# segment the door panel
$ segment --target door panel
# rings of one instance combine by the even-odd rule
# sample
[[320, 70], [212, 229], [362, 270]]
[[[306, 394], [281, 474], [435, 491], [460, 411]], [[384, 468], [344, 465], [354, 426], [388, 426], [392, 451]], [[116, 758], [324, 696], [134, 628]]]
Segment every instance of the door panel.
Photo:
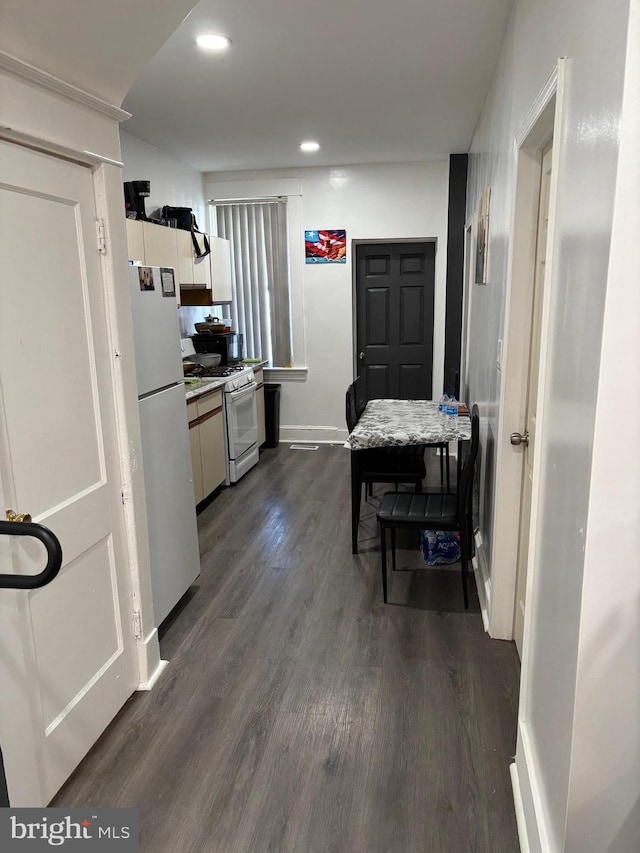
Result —
[[[49, 801], [136, 687], [137, 671], [131, 613], [128, 561], [123, 531], [119, 459], [102, 279], [96, 241], [96, 216], [92, 174], [87, 168], [5, 143], [0, 143], [0, 254], [4, 263], [0, 284], [0, 480], [5, 504], [50, 527], [61, 541], [64, 561], [60, 574], [50, 586], [30, 592], [1, 591], [0, 609], [13, 629], [0, 649], [0, 686], [3, 697], [10, 697], [0, 722], [10, 796], [13, 805], [42, 805]], [[42, 566], [42, 548], [23, 537], [4, 549], [4, 557], [15, 573], [36, 573]]]
[[366, 296], [368, 305], [366, 314], [367, 320], [367, 339], [369, 346], [386, 346], [390, 345], [389, 334], [389, 288], [384, 288], [372, 287], [367, 290]]
[[377, 398], [428, 399], [432, 393], [433, 306], [435, 273], [435, 243], [426, 243], [361, 245], [356, 247], [356, 280], [357, 352], [365, 355], [357, 360], [359, 374], [364, 380], [364, 394], [366, 400]]
[[367, 365], [364, 372], [367, 394], [364, 399], [365, 402], [371, 399], [384, 399], [390, 397], [389, 367], [385, 365]]
[[424, 297], [424, 291], [422, 287], [402, 287], [400, 293], [400, 321], [399, 340], [400, 346], [420, 345], [424, 343], [424, 330], [423, 323], [424, 309], [423, 305]]
[[425, 373], [422, 365], [410, 364], [401, 364], [399, 367], [399, 392], [398, 399], [421, 399], [425, 383]]
[[[88, 283], [83, 268], [84, 247], [78, 208], [70, 199], [22, 193], [14, 187], [0, 187], [0, 199], [3, 257], [7, 262], [0, 320], [4, 365], [14, 364], [18, 370], [3, 370], [2, 384], [8, 440], [11, 447], [17, 502], [38, 517], [67, 498], [104, 483], [103, 443], [99, 421], [99, 401], [91, 319], [87, 314], [89, 305]], [[69, 412], [87, 427], [80, 430], [68, 430]], [[37, 383], [25, 390], [24, 376], [35, 377]], [[56, 271], [55, 286], [50, 286], [51, 269]], [[35, 236], [47, 233], [47, 241], [41, 241]], [[35, 281], [49, 284], [37, 288], [31, 284]], [[43, 405], [47, 408], [46, 417], [42, 417]]]

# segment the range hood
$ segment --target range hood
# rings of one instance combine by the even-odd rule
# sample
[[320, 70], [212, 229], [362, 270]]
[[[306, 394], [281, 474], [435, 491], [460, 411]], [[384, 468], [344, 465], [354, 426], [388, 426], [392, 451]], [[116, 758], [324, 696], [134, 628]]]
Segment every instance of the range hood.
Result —
[[211, 306], [214, 304], [213, 299], [213, 293], [211, 288], [209, 288], [204, 284], [180, 284], [180, 301], [182, 306]]

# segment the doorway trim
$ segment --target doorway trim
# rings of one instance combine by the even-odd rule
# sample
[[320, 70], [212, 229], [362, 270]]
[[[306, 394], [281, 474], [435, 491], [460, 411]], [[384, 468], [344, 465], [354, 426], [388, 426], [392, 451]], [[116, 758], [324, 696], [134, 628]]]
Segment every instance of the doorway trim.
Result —
[[[538, 400], [539, 446], [543, 446], [545, 425], [543, 406], [546, 358], [553, 278], [554, 225], [558, 183], [557, 161], [562, 149], [563, 101], [565, 82], [565, 58], [561, 58], [521, 124], [514, 138], [515, 177], [510, 235], [502, 358], [498, 366], [501, 387], [496, 458], [495, 510], [492, 534], [491, 576], [487, 604], [489, 633], [493, 638], [511, 640], [513, 636], [513, 621], [516, 592], [516, 569], [522, 477], [522, 456], [509, 443], [509, 433], [522, 427], [525, 415], [530, 334], [522, 334], [529, 327], [535, 262], [539, 185], [543, 147], [553, 138], [554, 144], [549, 210], [549, 239], [547, 253], [548, 286], [543, 293]], [[534, 573], [537, 511], [540, 489], [539, 477], [540, 453], [534, 468], [527, 585], [528, 601]], [[524, 649], [527, 645], [529, 619], [525, 618]], [[526, 651], [523, 655], [523, 676], [526, 663]]]
[[544, 490], [540, 475], [546, 431], [544, 404], [549, 358], [549, 336], [554, 291], [557, 286], [554, 253], [557, 244], [555, 230], [559, 177], [558, 161], [563, 149], [564, 101], [566, 78], [566, 59], [562, 56], [519, 128], [514, 139], [515, 178], [510, 236], [502, 363], [498, 366], [501, 372], [501, 405], [499, 414], [496, 468], [496, 507], [493, 526], [492, 591], [489, 603], [489, 633], [495, 638], [512, 639], [515, 603], [520, 504], [523, 470], [522, 455], [509, 443], [509, 434], [513, 429], [521, 430], [525, 416], [530, 335], [522, 332], [530, 327], [534, 278], [540, 177], [543, 147], [553, 138], [552, 170], [549, 204], [545, 286], [543, 293], [540, 339], [539, 378], [537, 400], [537, 452], [534, 458], [526, 589], [527, 606], [525, 611], [516, 759], [510, 768], [521, 848], [536, 853], [549, 848], [545, 806], [538, 783], [538, 763], [528, 734], [527, 715], [527, 692], [533, 619], [538, 510]]

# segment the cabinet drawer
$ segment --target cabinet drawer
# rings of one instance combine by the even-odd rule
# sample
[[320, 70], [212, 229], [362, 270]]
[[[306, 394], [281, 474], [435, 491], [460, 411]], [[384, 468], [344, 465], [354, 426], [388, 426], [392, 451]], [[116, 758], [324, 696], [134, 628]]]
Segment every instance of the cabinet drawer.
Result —
[[213, 391], [202, 395], [197, 398], [198, 402], [198, 413], [200, 417], [222, 407], [222, 393], [220, 389], [217, 389]]
[[189, 424], [197, 419], [199, 415], [198, 406], [198, 402], [195, 398], [187, 401], [187, 413]]

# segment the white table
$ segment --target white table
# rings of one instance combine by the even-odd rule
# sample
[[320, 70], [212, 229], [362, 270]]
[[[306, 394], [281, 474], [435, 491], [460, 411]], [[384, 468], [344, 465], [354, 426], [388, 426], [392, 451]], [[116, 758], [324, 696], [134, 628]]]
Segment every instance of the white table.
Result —
[[[435, 444], [445, 442], [470, 440], [471, 436], [471, 422], [467, 408], [463, 406], [454, 429], [438, 411], [438, 402], [431, 400], [376, 399], [369, 401], [355, 428], [349, 435], [346, 445], [351, 450], [352, 506], [352, 552], [357, 554], [357, 534], [361, 496], [359, 451], [375, 448]], [[458, 466], [460, 463], [460, 452], [458, 452]]]

